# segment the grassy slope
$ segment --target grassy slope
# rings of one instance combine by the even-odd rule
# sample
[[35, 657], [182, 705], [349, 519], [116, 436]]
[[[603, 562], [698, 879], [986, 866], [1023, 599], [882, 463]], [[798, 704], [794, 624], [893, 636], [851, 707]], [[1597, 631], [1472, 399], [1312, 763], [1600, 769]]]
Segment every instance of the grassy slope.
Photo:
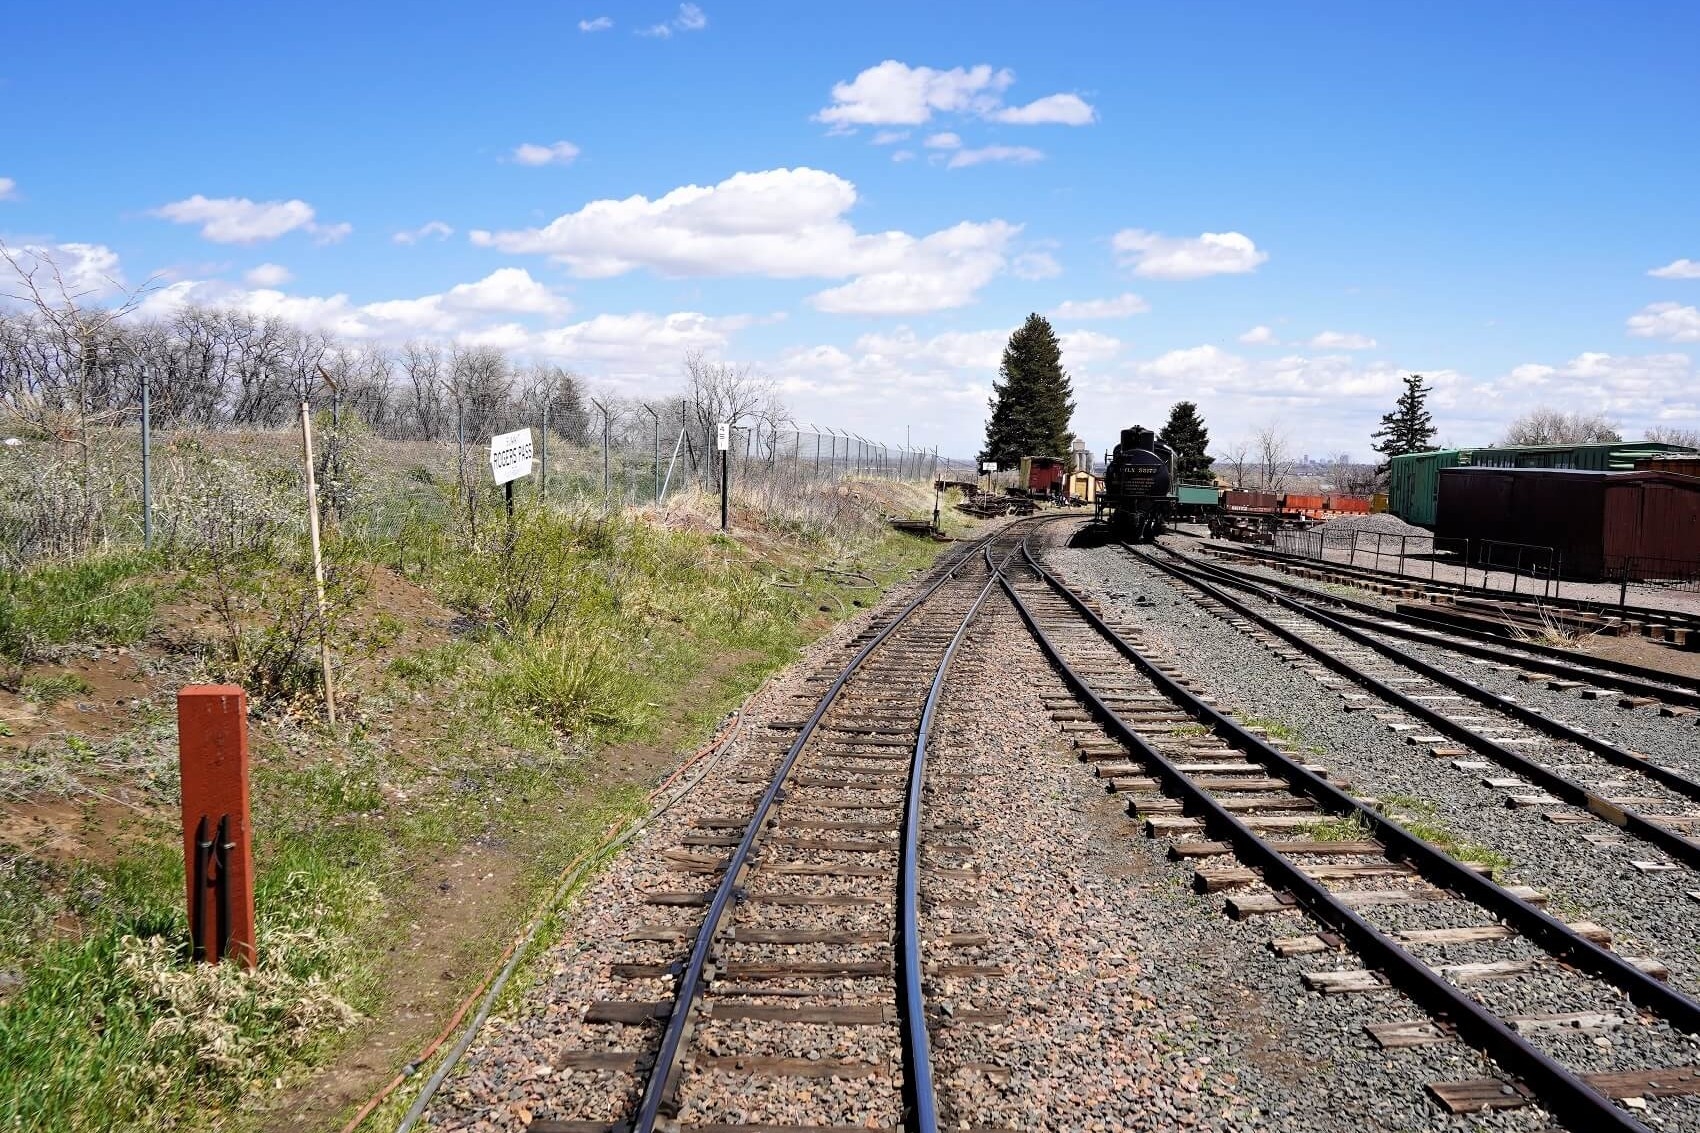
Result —
[[[153, 698], [154, 720], [126, 741], [145, 749], [156, 779], [126, 847], [108, 862], [70, 864], [8, 849], [0, 860], [0, 969], [23, 980], [0, 1006], [0, 1127], [71, 1129], [167, 1126], [206, 1107], [203, 1127], [250, 1127], [275, 1089], [332, 1055], [357, 1012], [382, 1019], [394, 992], [383, 980], [384, 940], [418, 906], [431, 863], [465, 847], [499, 846], [516, 871], [503, 917], [463, 942], [468, 983], [563, 864], [594, 842], [610, 821], [640, 811], [653, 765], [612, 773], [598, 758], [615, 743], [666, 752], [691, 747], [727, 709], [828, 625], [875, 593], [810, 569], [830, 563], [865, 571], [883, 587], [930, 561], [937, 545], [882, 533], [839, 546], [818, 534], [746, 545], [716, 535], [578, 513], [530, 514], [512, 546], [469, 547], [444, 521], [418, 520], [383, 541], [354, 535], [338, 552], [344, 565], [401, 564], [406, 575], [460, 615], [459, 631], [399, 648], [396, 616], [365, 610], [355, 589], [337, 636], [340, 656], [365, 658], [364, 676], [343, 707], [352, 725], [335, 736], [289, 706], [298, 673], [282, 672], [275, 701], [256, 707], [254, 807], [262, 967], [255, 975], [183, 965], [186, 935], [174, 825], [174, 746], [166, 688]], [[159, 561], [131, 553], [13, 579], [0, 603], [0, 648], [46, 650], [69, 641], [133, 641], [146, 635], [160, 600], [208, 603], [209, 589], [159, 571]], [[247, 598], [255, 610], [288, 595], [301, 566], [286, 555], [256, 570]], [[0, 782], [33, 763], [78, 759], [74, 741], [0, 767]], [[43, 780], [99, 789], [99, 772]], [[234, 663], [212, 652], [204, 675], [224, 675]], [[265, 622], [244, 631], [260, 638], [277, 627]]]

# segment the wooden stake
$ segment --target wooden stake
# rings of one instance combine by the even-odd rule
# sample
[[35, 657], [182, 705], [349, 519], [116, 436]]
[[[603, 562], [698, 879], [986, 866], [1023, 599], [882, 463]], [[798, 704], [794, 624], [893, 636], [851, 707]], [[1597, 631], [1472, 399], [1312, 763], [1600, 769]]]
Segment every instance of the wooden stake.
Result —
[[303, 401], [301, 405], [301, 421], [306, 472], [307, 506], [319, 621], [320, 653], [324, 696], [328, 724], [334, 727], [336, 722], [335, 705], [331, 660], [328, 645], [328, 624], [320, 536], [319, 514], [317, 500], [309, 402]]

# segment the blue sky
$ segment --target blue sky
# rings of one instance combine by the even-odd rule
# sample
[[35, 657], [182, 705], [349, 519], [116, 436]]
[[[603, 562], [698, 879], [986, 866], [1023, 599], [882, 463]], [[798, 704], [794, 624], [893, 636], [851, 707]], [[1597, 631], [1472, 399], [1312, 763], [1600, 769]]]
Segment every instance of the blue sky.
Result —
[[594, 384], [630, 395], [667, 392], [688, 349], [754, 365], [777, 381], [799, 419], [968, 453], [978, 445], [1001, 342], [1030, 310], [1053, 315], [1078, 392], [1077, 430], [1101, 450], [1124, 423], [1158, 423], [1177, 396], [1198, 400], [1218, 442], [1278, 423], [1300, 451], [1368, 453], [1368, 434], [1411, 369], [1433, 376], [1442, 439], [1480, 444], [1531, 405], [1609, 411], [1632, 435], [1651, 425], [1700, 426], [1700, 60], [1700, 6], [1660, 4], [818, 4], [704, 2], [700, 4], [217, 4], [13, 6], [0, 74], [0, 239], [48, 249], [87, 280], [156, 281], [145, 311], [204, 301], [286, 314], [369, 346], [423, 336], [490, 344], [573, 367]]

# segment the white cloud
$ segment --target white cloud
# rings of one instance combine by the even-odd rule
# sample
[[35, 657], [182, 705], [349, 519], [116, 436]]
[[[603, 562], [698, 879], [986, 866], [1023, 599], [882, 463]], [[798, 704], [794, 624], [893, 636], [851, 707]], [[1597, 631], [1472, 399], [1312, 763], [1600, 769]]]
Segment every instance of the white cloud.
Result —
[[1266, 325], [1257, 325], [1237, 337], [1239, 342], [1250, 345], [1278, 345], [1279, 341], [1270, 327]]
[[13, 178], [7, 177], [0, 177], [0, 201], [16, 199], [17, 195], [16, 187], [16, 182]]
[[908, 236], [895, 252], [892, 267], [866, 271], [845, 285], [817, 293], [808, 300], [818, 310], [831, 314], [898, 315], [944, 310], [963, 306], [973, 301], [978, 291], [1004, 269], [1006, 245], [1020, 228], [998, 220], [983, 224], [965, 222], [917, 241]]
[[935, 113], [962, 114], [1014, 125], [1053, 124], [1082, 125], [1095, 120], [1095, 110], [1077, 95], [1063, 93], [1046, 96], [1020, 107], [1004, 107], [1001, 97], [1015, 79], [1012, 71], [984, 64], [941, 70], [923, 66], [913, 67], [890, 58], [859, 73], [852, 81], [836, 83], [831, 90], [832, 104], [815, 114], [815, 119], [843, 132], [860, 125], [916, 126], [930, 121]]
[[511, 160], [519, 164], [533, 167], [554, 164], [566, 165], [571, 163], [581, 152], [578, 146], [566, 141], [559, 141], [551, 144], [523, 143], [515, 147], [511, 154]]
[[993, 145], [974, 149], [964, 149], [954, 152], [947, 164], [947, 168], [963, 168], [990, 162], [1006, 162], [1020, 164], [1029, 164], [1043, 159], [1043, 152], [1033, 147], [1019, 146]]
[[1166, 279], [1193, 279], [1219, 274], [1239, 274], [1251, 272], [1268, 259], [1268, 254], [1258, 249], [1250, 238], [1238, 232], [1204, 233], [1195, 238], [1166, 236], [1135, 228], [1118, 231], [1112, 239], [1112, 246], [1121, 265], [1144, 277]]
[[1150, 304], [1142, 297], [1132, 293], [1125, 293], [1111, 299], [1077, 300], [1065, 301], [1052, 310], [1051, 317], [1059, 319], [1083, 320], [1090, 319], [1116, 319], [1149, 312]]
[[1065, 367], [1072, 368], [1108, 360], [1118, 354], [1122, 346], [1121, 340], [1099, 332], [1082, 330], [1067, 332], [1058, 336]]
[[911, 136], [911, 130], [883, 130], [875, 133], [871, 140], [871, 145], [884, 145], [893, 144], [905, 140]]
[[212, 242], [246, 244], [275, 239], [291, 231], [305, 230], [321, 243], [335, 243], [353, 231], [348, 223], [324, 225], [317, 222], [314, 208], [301, 199], [256, 202], [246, 198], [210, 198], [197, 194], [192, 197], [151, 210], [152, 214], [177, 223], [201, 225], [200, 236]]
[[439, 220], [431, 220], [415, 229], [397, 231], [392, 236], [392, 241], [397, 244], [411, 245], [428, 238], [443, 240], [454, 233], [453, 227]]
[[385, 300], [356, 305], [343, 292], [327, 297], [289, 295], [275, 288], [282, 280], [248, 276], [256, 288], [247, 291], [216, 280], [182, 280], [149, 295], [139, 310], [144, 317], [163, 316], [185, 305], [232, 306], [262, 317], [281, 316], [306, 327], [354, 340], [400, 340], [416, 334], [447, 335], [477, 331], [480, 318], [492, 315], [563, 315], [571, 311], [571, 303], [532, 278], [524, 269], [502, 268], [477, 281], [416, 298]]
[[593, 33], [611, 29], [614, 25], [612, 18], [607, 16], [600, 16], [593, 19], [581, 19], [578, 23], [579, 31], [586, 33]]
[[855, 341], [855, 348], [865, 356], [896, 363], [934, 362], [955, 369], [997, 370], [1009, 333], [1002, 330], [967, 332], [945, 332], [922, 341], [910, 328], [900, 326], [891, 332], [864, 334]]
[[928, 136], [922, 144], [928, 148], [937, 149], [956, 149], [962, 146], [961, 138], [954, 132], [940, 132]]
[[293, 273], [285, 266], [273, 263], [262, 263], [244, 273], [244, 280], [253, 286], [269, 288], [279, 286], [293, 279]]
[[1700, 279], [1700, 261], [1682, 258], [1662, 267], [1650, 270], [1647, 274], [1652, 277], [1670, 279]]
[[901, 149], [893, 152], [891, 158], [894, 163], [900, 163], [913, 160], [916, 156], [915, 152], [907, 149]]
[[80, 242], [66, 242], [49, 245], [29, 244], [12, 250], [19, 269], [26, 273], [35, 273], [37, 287], [48, 299], [57, 300], [60, 287], [72, 298], [109, 298], [124, 290], [125, 282], [118, 254], [106, 245]]
[[1006, 107], [993, 112], [989, 117], [1001, 123], [1022, 125], [1043, 124], [1058, 124], [1076, 126], [1091, 124], [1096, 118], [1095, 109], [1075, 94], [1060, 93], [1041, 98], [1020, 107]]
[[1036, 281], [1053, 278], [1062, 275], [1063, 268], [1053, 255], [1045, 251], [1031, 251], [1015, 257], [1011, 264], [1012, 273], [1023, 280]]
[[1310, 347], [1319, 349], [1346, 350], [1350, 351], [1372, 349], [1378, 344], [1373, 337], [1356, 333], [1329, 331], [1324, 331], [1314, 336], [1309, 342]]
[[682, 186], [654, 200], [641, 196], [593, 201], [538, 228], [499, 232], [473, 231], [472, 243], [512, 253], [548, 255], [582, 278], [610, 278], [644, 267], [666, 276], [764, 276], [772, 278], [850, 278], [850, 283], [810, 297], [816, 309], [837, 313], [888, 314], [917, 313], [964, 305], [1006, 266], [1006, 248], [1020, 228], [1002, 221], [968, 222], [920, 238], [901, 231], [861, 234], [844, 218], [858, 196], [848, 180], [818, 170], [799, 168], [736, 174], [713, 186]]
[[635, 34], [658, 38], [670, 38], [675, 31], [696, 31], [705, 28], [709, 22], [701, 7], [693, 3], [682, 3], [676, 16], [670, 20], [639, 29]]
[[1002, 91], [1013, 82], [1013, 73], [986, 65], [942, 71], [927, 67], [911, 67], [895, 60], [887, 60], [860, 73], [851, 81], [834, 84], [831, 93], [833, 104], [817, 113], [816, 120], [835, 126], [876, 125], [921, 125], [930, 120], [934, 112], [954, 112], [995, 109]]
[[1700, 342], [1700, 309], [1673, 302], [1652, 303], [1627, 320], [1628, 333], [1636, 337], [1664, 339], [1675, 342]]

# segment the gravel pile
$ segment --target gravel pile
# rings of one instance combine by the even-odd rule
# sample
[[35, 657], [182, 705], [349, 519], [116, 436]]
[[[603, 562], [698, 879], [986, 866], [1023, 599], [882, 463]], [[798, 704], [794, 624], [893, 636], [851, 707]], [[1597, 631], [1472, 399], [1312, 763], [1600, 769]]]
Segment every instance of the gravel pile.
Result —
[[1432, 536], [1432, 531], [1408, 523], [1391, 513], [1372, 513], [1357, 515], [1347, 515], [1327, 520], [1310, 529], [1312, 533], [1323, 533], [1331, 541], [1349, 541], [1353, 534], [1360, 532], [1378, 533], [1384, 536], [1407, 537], [1412, 540], [1413, 550], [1417, 539], [1428, 541]]
[[[1559, 827], [1543, 819], [1540, 808], [1507, 810], [1502, 792], [1486, 787], [1481, 779], [1501, 772], [1458, 769], [1404, 740], [1367, 712], [1347, 713], [1339, 696], [1218, 618], [1204, 614], [1190, 595], [1124, 552], [1056, 550], [1049, 558], [1080, 584], [1096, 581], [1095, 591], [1118, 616], [1145, 627], [1149, 641], [1166, 643], [1180, 669], [1227, 705], [1290, 730], [1303, 751], [1330, 767], [1336, 779], [1348, 779], [1355, 794], [1376, 796], [1443, 826], [1460, 839], [1501, 853], [1513, 863], [1501, 878], [1535, 886], [1551, 895], [1551, 910], [1569, 920], [1589, 919], [1611, 928], [1619, 954], [1659, 958], [1671, 968], [1673, 984], [1694, 994], [1700, 986], [1700, 904], [1686, 894], [1697, 886], [1691, 872], [1640, 875], [1630, 861], [1654, 855], [1615, 829], [1600, 823]], [[1602, 1045], [1590, 1039], [1576, 1057], [1583, 1070], [1696, 1062], [1695, 1043], [1658, 1025], [1620, 1029]], [[1536, 977], [1491, 986], [1483, 996], [1520, 997], [1533, 1010], [1561, 1010], [1543, 997], [1589, 995], [1620, 999], [1610, 989], [1576, 992], [1560, 972], [1542, 967]], [[1700, 1106], [1691, 1099], [1650, 1100], [1651, 1113], [1675, 1127], [1700, 1129]], [[1608, 835], [1596, 844], [1583, 835]]]

